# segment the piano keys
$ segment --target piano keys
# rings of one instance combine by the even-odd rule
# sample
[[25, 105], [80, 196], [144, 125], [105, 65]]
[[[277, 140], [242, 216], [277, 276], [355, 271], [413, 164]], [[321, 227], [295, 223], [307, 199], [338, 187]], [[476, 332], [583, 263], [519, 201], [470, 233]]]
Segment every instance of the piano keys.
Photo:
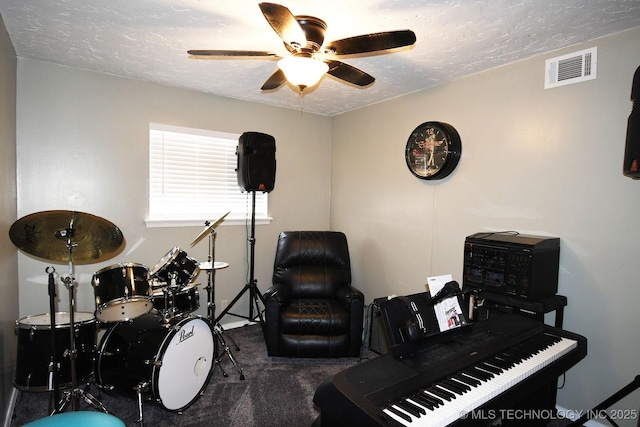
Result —
[[473, 425], [477, 414], [498, 413], [502, 410], [514, 407], [527, 398], [530, 392], [551, 383], [554, 388], [557, 378], [586, 356], [586, 339], [582, 336], [548, 326], [529, 318], [517, 315], [497, 317], [470, 325], [447, 337], [445, 341], [434, 343], [426, 342], [416, 347], [415, 351], [402, 357], [388, 353], [350, 368], [337, 374], [323, 383], [316, 391], [314, 401], [321, 411], [320, 420], [322, 426], [422, 426]]

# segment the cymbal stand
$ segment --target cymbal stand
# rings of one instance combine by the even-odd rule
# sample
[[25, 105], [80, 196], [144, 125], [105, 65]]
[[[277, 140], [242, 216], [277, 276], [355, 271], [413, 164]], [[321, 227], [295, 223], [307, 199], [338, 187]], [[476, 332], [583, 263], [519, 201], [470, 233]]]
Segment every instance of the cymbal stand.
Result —
[[54, 275], [55, 271], [55, 267], [46, 267], [45, 271], [48, 275], [48, 291], [50, 307], [50, 325], [52, 333], [51, 334], [51, 346], [52, 352], [51, 363], [49, 373], [49, 386], [53, 391], [53, 400], [55, 406], [51, 414], [59, 413], [59, 381], [58, 377], [59, 367], [58, 354], [57, 347], [55, 315], [55, 296], [56, 298]]
[[67, 239], [68, 257], [68, 269], [69, 275], [61, 279], [69, 292], [70, 349], [66, 349], [64, 355], [69, 357], [70, 361], [71, 379], [71, 390], [65, 392], [65, 395], [59, 404], [60, 412], [63, 412], [70, 403], [73, 411], [78, 411], [79, 396], [83, 398], [85, 402], [91, 405], [95, 408], [108, 414], [108, 412], [101, 402], [85, 390], [90, 385], [87, 383], [84, 388], [77, 388], [76, 367], [76, 358], [77, 352], [75, 342], [75, 326], [74, 319], [75, 307], [74, 290], [76, 283], [73, 274], [73, 265], [72, 256], [73, 248], [77, 247], [77, 243], [71, 242], [74, 234], [73, 221], [72, 219], [68, 229], [59, 230], [57, 233], [59, 237]]
[[[207, 314], [215, 339], [217, 339], [222, 348], [221, 354], [217, 355], [213, 365], [219, 367], [224, 377], [228, 377], [228, 375], [221, 366], [221, 361], [226, 353], [233, 366], [237, 368], [241, 380], [245, 380], [243, 369], [239, 366], [235, 357], [225, 339], [224, 329], [215, 316], [215, 245], [216, 231], [213, 227], [209, 236], [209, 248], [208, 261], [211, 265], [211, 269], [207, 270]], [[237, 352], [240, 350], [234, 340], [229, 336], [229, 339], [233, 344]], [[206, 225], [209, 225], [207, 221]]]

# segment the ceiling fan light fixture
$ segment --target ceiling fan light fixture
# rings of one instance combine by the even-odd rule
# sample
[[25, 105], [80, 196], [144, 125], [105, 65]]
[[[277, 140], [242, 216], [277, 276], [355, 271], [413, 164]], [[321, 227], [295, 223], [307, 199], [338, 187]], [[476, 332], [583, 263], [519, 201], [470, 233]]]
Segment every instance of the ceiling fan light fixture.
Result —
[[317, 84], [323, 75], [328, 71], [329, 67], [325, 62], [315, 59], [310, 56], [296, 55], [283, 58], [278, 61], [278, 66], [284, 73], [288, 81], [294, 85], [303, 89]]
[[[392, 49], [413, 45], [416, 41], [415, 33], [410, 30], [387, 31], [355, 36], [334, 40], [325, 45], [324, 41], [327, 24], [322, 19], [307, 15], [294, 15], [287, 7], [274, 3], [261, 2], [259, 6], [266, 20], [285, 45], [286, 51], [291, 54], [278, 61], [278, 69], [262, 85], [261, 90], [268, 91], [277, 89], [287, 82], [297, 87], [301, 96], [305, 88], [317, 85], [321, 78], [326, 73], [341, 81], [363, 88], [373, 84], [375, 78], [364, 71], [331, 57], [333, 55], [376, 55]], [[188, 50], [190, 58], [207, 57], [214, 59], [227, 59], [237, 57], [273, 58], [282, 56], [272, 52], [253, 50]], [[323, 61], [314, 58], [315, 54], [322, 52], [328, 55]]]

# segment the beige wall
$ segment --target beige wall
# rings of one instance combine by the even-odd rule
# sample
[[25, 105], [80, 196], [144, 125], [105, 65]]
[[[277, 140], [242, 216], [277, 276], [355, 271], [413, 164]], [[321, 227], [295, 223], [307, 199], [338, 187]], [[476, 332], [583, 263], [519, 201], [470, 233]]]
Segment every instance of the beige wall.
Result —
[[[427, 276], [450, 273], [460, 281], [464, 236], [483, 230], [516, 230], [527, 233], [556, 235], [562, 239], [559, 292], [569, 298], [564, 327], [589, 338], [589, 356], [567, 374], [565, 388], [559, 392], [559, 404], [570, 409], [588, 409], [636, 376], [635, 353], [640, 346], [635, 305], [640, 296], [634, 265], [639, 232], [635, 219], [640, 202], [636, 195], [639, 183], [622, 176], [621, 171], [631, 80], [638, 63], [640, 28], [572, 48], [503, 67], [433, 89], [330, 118], [175, 89], [23, 59], [18, 59], [17, 108], [18, 216], [50, 209], [75, 209], [105, 217], [122, 228], [128, 245], [119, 256], [98, 265], [76, 266], [79, 311], [93, 311], [91, 273], [116, 262], [138, 262], [152, 266], [173, 246], [181, 246], [197, 259], [206, 259], [207, 245], [187, 248], [202, 227], [149, 229], [142, 223], [146, 212], [147, 127], [150, 122], [234, 132], [257, 130], [276, 136], [278, 167], [275, 190], [269, 195], [273, 223], [257, 227], [256, 277], [262, 291], [269, 285], [277, 233], [285, 229], [333, 229], [345, 231], [349, 237], [354, 270], [354, 284], [365, 292], [368, 302], [381, 295], [419, 292]], [[428, 119], [453, 123], [463, 138], [463, 153], [459, 168], [448, 178], [439, 182], [423, 182], [410, 175], [404, 162], [403, 149], [411, 129]], [[233, 298], [246, 283], [246, 228], [226, 225], [218, 231], [217, 258], [232, 265], [217, 275], [216, 301]], [[592, 46], [598, 46], [598, 78], [594, 81], [548, 90], [543, 89], [544, 59]], [[19, 253], [20, 317], [47, 312], [46, 263]], [[66, 289], [59, 287], [61, 311], [67, 308]], [[637, 400], [625, 400], [620, 408], [637, 409]], [[0, 71], [1, 80], [11, 79], [11, 72]], [[66, 275], [66, 265], [55, 265], [59, 273]], [[237, 311], [246, 313], [246, 296]], [[12, 149], [3, 141], [3, 153]]]
[[[589, 409], [638, 375], [636, 350], [640, 347], [638, 304], [640, 293], [636, 263], [640, 233], [637, 217], [640, 210], [639, 183], [621, 175], [632, 76], [639, 65], [640, 28], [475, 75], [458, 81], [338, 116], [333, 125], [331, 227], [349, 233], [356, 285], [365, 290], [368, 299], [393, 294], [407, 294], [421, 291], [428, 276], [450, 273], [461, 282], [464, 237], [479, 231], [517, 230], [524, 233], [550, 235], [561, 237], [559, 293], [568, 297], [564, 326], [568, 330], [582, 334], [589, 339], [589, 356], [566, 375], [566, 387], [559, 392], [559, 405], [569, 409]], [[410, 132], [420, 123], [433, 120], [448, 122], [455, 126], [462, 137], [462, 159], [453, 174], [439, 182], [420, 181], [408, 172], [404, 158], [404, 147]], [[597, 80], [544, 91], [544, 59], [597, 45], [598, 49]], [[638, 409], [637, 397], [620, 405], [629, 409]]]
[[18, 283], [17, 250], [10, 242], [8, 238], [8, 229], [16, 219], [16, 126], [15, 119], [16, 97], [16, 58], [1, 16], [0, 17], [0, 234], [3, 240], [0, 246], [0, 311], [0, 414], [5, 414], [8, 407], [12, 385], [11, 381], [16, 355], [16, 338], [14, 334], [14, 323], [18, 314]]
[[[91, 311], [95, 309], [91, 275], [101, 268], [121, 262], [134, 262], [153, 267], [175, 245], [200, 261], [206, 261], [209, 247], [206, 240], [190, 249], [190, 244], [205, 226], [178, 228], [146, 228], [144, 222], [147, 208], [148, 128], [150, 122], [236, 133], [252, 130], [272, 134], [276, 140], [277, 171], [275, 188], [269, 195], [271, 224], [256, 226], [256, 279], [262, 292], [270, 285], [277, 235], [281, 230], [302, 228], [321, 229], [329, 227], [331, 119], [325, 117], [218, 97], [24, 59], [18, 59], [18, 183], [19, 193], [18, 216], [48, 210], [76, 210], [100, 216], [116, 224], [124, 234], [127, 245], [121, 254], [103, 263], [75, 266], [75, 276], [78, 281], [77, 304], [78, 311]], [[216, 260], [230, 262], [230, 267], [216, 274], [216, 302], [231, 300], [243, 289], [247, 279], [247, 229], [244, 225], [228, 226], [224, 225], [217, 229]], [[51, 264], [20, 253], [19, 258], [20, 284], [20, 316], [48, 312], [45, 267]], [[68, 290], [58, 282], [59, 312], [68, 310]], [[249, 296], [247, 292], [231, 312], [247, 315]], [[202, 286], [200, 314], [206, 314], [206, 295]], [[68, 276], [68, 265], [55, 265], [57, 273]], [[199, 279], [206, 282], [206, 275], [201, 273]], [[242, 320], [231, 317], [225, 321]]]

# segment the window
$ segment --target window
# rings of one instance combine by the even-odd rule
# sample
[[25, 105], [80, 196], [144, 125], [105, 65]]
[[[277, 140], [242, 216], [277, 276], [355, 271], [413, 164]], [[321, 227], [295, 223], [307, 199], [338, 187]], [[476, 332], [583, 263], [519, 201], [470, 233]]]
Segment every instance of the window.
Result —
[[[149, 198], [147, 226], [201, 225], [205, 221], [212, 221], [230, 211], [224, 222], [244, 222], [251, 216], [252, 204], [252, 193], [243, 191], [238, 185], [236, 172], [237, 162], [236, 149], [240, 135], [155, 124], [150, 124], [149, 137]], [[269, 221], [267, 193], [255, 192], [255, 223]]]

